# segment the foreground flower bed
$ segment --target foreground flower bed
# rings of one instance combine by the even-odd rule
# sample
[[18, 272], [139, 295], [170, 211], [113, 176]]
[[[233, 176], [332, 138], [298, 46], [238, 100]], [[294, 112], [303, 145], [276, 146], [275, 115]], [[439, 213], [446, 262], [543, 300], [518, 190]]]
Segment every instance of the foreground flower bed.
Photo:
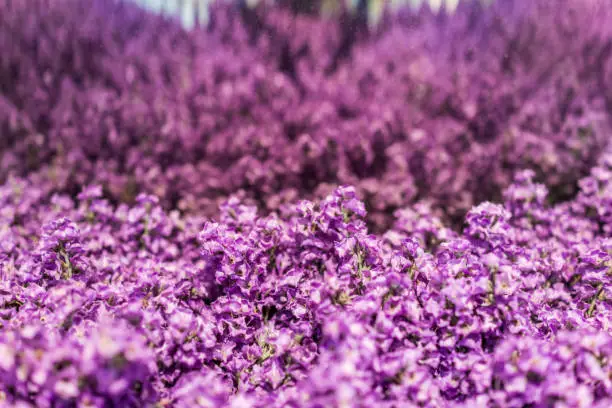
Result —
[[222, 206], [218, 223], [164, 212], [153, 196], [140, 195], [135, 206], [114, 206], [100, 196], [101, 189], [93, 186], [80, 193], [77, 205], [68, 196], [55, 196], [46, 204], [31, 185], [11, 181], [2, 188], [2, 285], [0, 289], [3, 322], [0, 334], [0, 376], [5, 401], [29, 401], [38, 407], [63, 405], [176, 406], [392, 406], [464, 404], [468, 406], [608, 406], [612, 400], [610, 314], [612, 157], [608, 156], [591, 177], [583, 179], [577, 199], [552, 207], [545, 205], [546, 187], [533, 183], [531, 171], [523, 172], [506, 192], [504, 204], [483, 203], [469, 211], [463, 234], [451, 233], [432, 217], [405, 218], [383, 236], [369, 235], [363, 219], [366, 213], [353, 188], [341, 188], [320, 202], [298, 202], [286, 216], [263, 216], [233, 197]]
[[[525, 8], [506, 0], [489, 9], [464, 4], [453, 18], [401, 12], [386, 17], [388, 29], [369, 32], [353, 17], [330, 19], [294, 15], [280, 9], [241, 11], [218, 5], [209, 31], [184, 32], [175, 24], [119, 3], [94, 2], [87, 10], [64, 0], [39, 13], [2, 2], [2, 30], [17, 41], [0, 43], [0, 279], [0, 402], [12, 406], [61, 407], [354, 407], [607, 407], [612, 405], [612, 337], [610, 333], [612, 261], [612, 161], [608, 113], [611, 37], [607, 31], [605, 2], [563, 1], [569, 8], [550, 9], [544, 0]], [[314, 33], [329, 33], [325, 41]]]

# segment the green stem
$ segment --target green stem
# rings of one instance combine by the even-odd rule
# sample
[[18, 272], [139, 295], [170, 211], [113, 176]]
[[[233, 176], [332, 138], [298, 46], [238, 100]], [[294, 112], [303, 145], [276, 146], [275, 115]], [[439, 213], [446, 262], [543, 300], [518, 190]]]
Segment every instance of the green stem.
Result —
[[62, 262], [62, 273], [61, 277], [64, 279], [70, 279], [73, 275], [74, 272], [72, 264], [69, 257], [64, 248], [61, 248], [59, 252], [60, 257], [63, 259]]
[[586, 313], [586, 316], [590, 318], [591, 317], [593, 316], [595, 309], [597, 300], [603, 291], [603, 283], [600, 283], [597, 287], [597, 291], [593, 297], [590, 302], [590, 305]]

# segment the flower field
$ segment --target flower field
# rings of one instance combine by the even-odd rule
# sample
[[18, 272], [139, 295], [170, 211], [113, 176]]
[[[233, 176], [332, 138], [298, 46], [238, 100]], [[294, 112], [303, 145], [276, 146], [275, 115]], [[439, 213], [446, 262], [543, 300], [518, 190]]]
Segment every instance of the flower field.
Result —
[[290, 5], [212, 4], [208, 24], [187, 31], [176, 21], [120, 0], [0, 0], [0, 407], [169, 407], [296, 408], [358, 407], [608, 408], [612, 403], [612, 2], [608, 0], [497, 0], [492, 6], [463, 0], [453, 13], [403, 8], [385, 11], [373, 27], [358, 9], [325, 16]]

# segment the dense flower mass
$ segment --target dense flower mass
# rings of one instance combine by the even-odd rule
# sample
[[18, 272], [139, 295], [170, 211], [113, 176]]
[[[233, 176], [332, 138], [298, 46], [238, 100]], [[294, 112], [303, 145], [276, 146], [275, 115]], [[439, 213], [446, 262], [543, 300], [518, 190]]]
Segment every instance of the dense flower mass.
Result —
[[612, 407], [612, 32], [609, 0], [499, 0], [488, 8], [465, 0], [454, 14], [387, 10], [378, 26], [347, 10], [330, 18], [279, 6], [213, 5], [209, 25], [186, 32], [176, 23], [117, 0], [0, 1], [0, 405], [22, 407], [309, 407]]
[[290, 13], [283, 8], [244, 10], [218, 4], [211, 12], [209, 27], [186, 32], [176, 23], [144, 12], [126, 2], [96, 0], [74, 8], [75, 0], [63, 0], [32, 8], [42, 0], [4, 2], [0, 70], [0, 127], [2, 131], [0, 181], [12, 174], [39, 179], [46, 192], [77, 193], [82, 185], [97, 182], [112, 200], [132, 203], [140, 192], [158, 196], [164, 208], [215, 216], [222, 201], [240, 189], [247, 201], [268, 212], [300, 198], [320, 199], [340, 185], [353, 185], [368, 208], [368, 223], [378, 233], [393, 224], [393, 211], [426, 199], [450, 222], [459, 225], [468, 209], [486, 199], [498, 200], [516, 171], [529, 166], [551, 189], [551, 200], [564, 200], [576, 193], [576, 182], [588, 172], [607, 143], [609, 130], [610, 82], [609, 9], [604, 1], [502, 1], [487, 10], [467, 0], [454, 15], [389, 13], [375, 32], [369, 32], [361, 19], [347, 13], [333, 20]]

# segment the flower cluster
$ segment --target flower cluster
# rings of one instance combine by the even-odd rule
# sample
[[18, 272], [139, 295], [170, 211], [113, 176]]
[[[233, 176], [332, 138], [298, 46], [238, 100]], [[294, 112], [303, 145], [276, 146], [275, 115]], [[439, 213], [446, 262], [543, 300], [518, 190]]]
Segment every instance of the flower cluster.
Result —
[[60, 0], [34, 10], [18, 2], [0, 3], [0, 329], [0, 405], [23, 407], [379, 407], [607, 407], [612, 405], [612, 148], [609, 142], [612, 34], [607, 27], [607, 0], [518, 1], [500, 0], [488, 9], [466, 1], [453, 16], [403, 10], [383, 15], [382, 27], [370, 28], [350, 13], [329, 19], [262, 5], [254, 10], [219, 4], [212, 7], [210, 25], [187, 33], [174, 22], [122, 2], [96, 0], [75, 8], [75, 0]]
[[[574, 200], [549, 206], [545, 186], [533, 182], [534, 172], [522, 171], [506, 192], [503, 204], [482, 203], [468, 212], [463, 232], [451, 232], [423, 207], [422, 223], [403, 221], [417, 218], [411, 211], [399, 216], [398, 226], [382, 236], [368, 234], [365, 208], [353, 188], [341, 187], [319, 202], [302, 201], [287, 208], [285, 214], [258, 215], [256, 208], [233, 196], [221, 206], [218, 221], [163, 210], [155, 197], [140, 195], [133, 206], [115, 205], [99, 195], [99, 188], [86, 188], [75, 203], [66, 196], [54, 195], [48, 202], [30, 193], [36, 186], [11, 181], [4, 186], [5, 206], [19, 208], [23, 202], [31, 202], [27, 215], [7, 218], [3, 226], [2, 283], [0, 303], [3, 321], [0, 333], [2, 399], [11, 403], [24, 402], [38, 406], [104, 404], [176, 406], [324, 406], [383, 405], [445, 406], [451, 403], [473, 406], [606, 406], [612, 402], [611, 270], [612, 246], [609, 231], [610, 196], [604, 198], [612, 183], [612, 168], [607, 159], [580, 183], [582, 189]], [[600, 181], [598, 202], [589, 186], [596, 177]]]
[[576, 183], [595, 163], [608, 142], [611, 74], [607, 0], [561, 0], [560, 4], [544, 1], [500, 0], [488, 9], [467, 0], [451, 15], [437, 15], [426, 9], [416, 14], [403, 10], [385, 13], [379, 27], [369, 31], [363, 19], [346, 11], [336, 18], [324, 18], [260, 4], [254, 9], [218, 3], [210, 11], [210, 25], [187, 32], [173, 21], [146, 13], [128, 2], [96, 0], [75, 7], [76, 0], [47, 1], [35, 0], [2, 5], [1, 43], [0, 86], [0, 181], [12, 174], [35, 179], [48, 191], [75, 194], [83, 184], [98, 183], [112, 199], [133, 204], [139, 192], [158, 196], [164, 208], [217, 216], [219, 204], [241, 189], [248, 202], [267, 212], [301, 199], [321, 199], [339, 185], [353, 185], [368, 208], [368, 223], [378, 233], [394, 224], [393, 212], [426, 198], [452, 224], [460, 225], [466, 211], [486, 199], [498, 200], [516, 171], [529, 166], [551, 189], [551, 200], [560, 202], [576, 194]]

